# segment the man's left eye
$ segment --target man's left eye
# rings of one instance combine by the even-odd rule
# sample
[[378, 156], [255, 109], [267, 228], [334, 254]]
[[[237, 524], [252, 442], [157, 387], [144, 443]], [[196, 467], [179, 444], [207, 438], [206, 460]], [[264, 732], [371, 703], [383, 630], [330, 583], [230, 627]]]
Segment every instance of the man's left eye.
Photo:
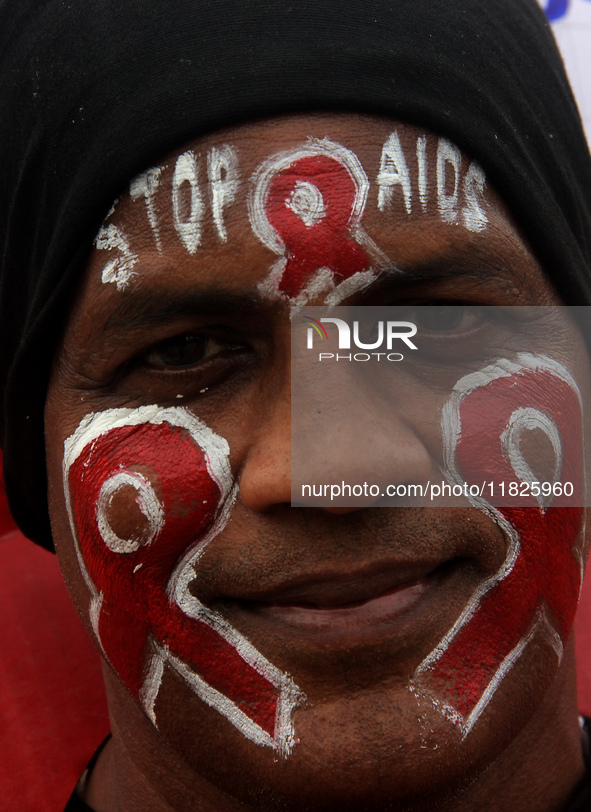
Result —
[[456, 331], [464, 331], [475, 327], [478, 322], [482, 317], [478, 308], [458, 305], [429, 305], [416, 308], [413, 320], [418, 328], [435, 333], [446, 333]]
[[209, 336], [201, 335], [182, 335], [167, 340], [152, 348], [144, 357], [145, 363], [151, 366], [175, 368], [190, 367], [198, 364], [224, 350], [230, 348], [229, 343], [223, 343]]

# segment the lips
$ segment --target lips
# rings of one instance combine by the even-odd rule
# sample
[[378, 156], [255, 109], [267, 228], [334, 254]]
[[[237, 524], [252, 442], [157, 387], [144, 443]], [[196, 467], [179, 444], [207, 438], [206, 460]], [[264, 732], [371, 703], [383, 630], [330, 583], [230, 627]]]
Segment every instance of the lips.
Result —
[[314, 679], [340, 679], [339, 674], [358, 672], [362, 661], [366, 663], [364, 678], [371, 680], [377, 658], [389, 664], [387, 673], [411, 673], [453, 625], [481, 582], [498, 570], [506, 555], [506, 541], [500, 529], [475, 510], [402, 510], [398, 511], [375, 511], [375, 515], [332, 516], [323, 524], [323, 515], [312, 523], [305, 511], [295, 511], [293, 524], [280, 523], [281, 515], [270, 514], [258, 517], [259, 527], [253, 543], [247, 543], [240, 515], [234, 518], [221, 543], [208, 546], [188, 587], [192, 595], [238, 630], [272, 661], [293, 675], [307, 673]]
[[375, 633], [399, 620], [405, 612], [417, 604], [428, 589], [427, 580], [410, 583], [362, 601], [329, 607], [309, 605], [269, 604], [259, 604], [258, 609], [259, 614], [291, 628], [294, 633], [300, 632], [322, 637], [328, 642], [340, 642], [351, 645], [362, 635], [363, 642], [367, 642], [367, 635]]
[[428, 577], [438, 566], [439, 562], [421, 562], [400, 564], [385, 560], [376, 562], [355, 570], [338, 572], [333, 568], [295, 577], [269, 589], [262, 589], [244, 596], [248, 600], [262, 603], [280, 605], [305, 605], [318, 608], [331, 609], [354, 604], [362, 604], [385, 593], [421, 580]]
[[294, 579], [267, 591], [262, 591], [232, 600], [229, 609], [232, 615], [236, 613], [268, 628], [273, 634], [315, 642], [323, 645], [350, 646], [375, 642], [402, 631], [405, 625], [422, 605], [431, 603], [431, 598], [456, 569], [450, 561], [443, 564], [424, 562], [397, 566], [383, 561], [360, 570], [335, 574], [322, 572]]

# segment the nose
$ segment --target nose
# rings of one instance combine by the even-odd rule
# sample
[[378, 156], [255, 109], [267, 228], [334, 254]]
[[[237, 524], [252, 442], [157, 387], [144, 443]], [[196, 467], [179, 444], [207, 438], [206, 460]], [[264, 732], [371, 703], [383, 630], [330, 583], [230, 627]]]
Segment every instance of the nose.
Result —
[[[310, 391], [295, 393], [291, 400], [288, 383], [262, 419], [243, 465], [240, 481], [240, 499], [246, 507], [255, 511], [266, 511], [281, 504], [302, 507], [319, 507], [328, 513], [348, 513], [378, 505], [388, 486], [427, 483], [433, 471], [432, 459], [422, 439], [412, 427], [407, 408], [403, 416], [392, 402], [358, 388], [343, 403], [343, 392], [338, 390], [311, 397]], [[360, 497], [355, 491], [355, 498], [336, 496], [332, 499], [330, 485], [360, 486], [364, 491]], [[326, 498], [317, 499], [318, 489], [327, 486]]]
[[[350, 512], [379, 504], [390, 486], [427, 483], [432, 473], [432, 460], [420, 436], [412, 427], [413, 412], [403, 408], [392, 399], [383, 397], [371, 387], [356, 386], [345, 390], [336, 387], [319, 403], [315, 403], [315, 413], [312, 420], [309, 409], [301, 416], [292, 414], [292, 504], [306, 505], [321, 504], [325, 511], [337, 513]], [[294, 413], [299, 407], [294, 397]]]
[[253, 431], [253, 437], [240, 474], [240, 499], [244, 506], [253, 511], [266, 511], [280, 505], [289, 505], [291, 501], [291, 434], [289, 380], [280, 392], [275, 392], [271, 404], [264, 409]]

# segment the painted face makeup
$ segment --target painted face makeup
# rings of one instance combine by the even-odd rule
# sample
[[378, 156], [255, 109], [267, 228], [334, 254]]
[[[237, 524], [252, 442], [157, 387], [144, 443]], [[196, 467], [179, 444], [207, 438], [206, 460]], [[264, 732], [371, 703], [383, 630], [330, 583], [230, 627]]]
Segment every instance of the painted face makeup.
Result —
[[[275, 667], [220, 614], [206, 607], [190, 591], [202, 552], [226, 525], [236, 492], [228, 464], [228, 444], [185, 409], [150, 407], [118, 409], [87, 416], [64, 446], [64, 478], [70, 519], [82, 572], [91, 593], [90, 621], [104, 654], [156, 726], [155, 707], [166, 664], [175, 670], [201, 699], [227, 717], [248, 739], [288, 755], [295, 741], [291, 712], [304, 698], [289, 676]], [[497, 573], [480, 584], [452, 628], [418, 667], [410, 690], [427, 696], [466, 736], [536, 632], [541, 632], [560, 660], [575, 612], [583, 574], [582, 550], [576, 546], [582, 510], [552, 507], [548, 502], [495, 508], [481, 498], [470, 498], [473, 505], [492, 517], [507, 538], [507, 555]], [[531, 479], [532, 474], [520, 445], [523, 432], [538, 429], [547, 437], [554, 454], [556, 478], [565, 477], [580, 489], [583, 484], [581, 398], [569, 371], [553, 359], [522, 354], [517, 361], [502, 361], [459, 379], [442, 416], [445, 466], [450, 480], [472, 484], [493, 476], [498, 480]]]
[[81, 570], [92, 597], [89, 611], [92, 627], [104, 654], [156, 726], [156, 704], [165, 666], [172, 668], [202, 700], [222, 714], [249, 739], [287, 756], [294, 744], [292, 710], [304, 698], [289, 676], [275, 667], [220, 615], [206, 607], [190, 592], [203, 550], [226, 525], [236, 492], [229, 467], [227, 443], [185, 409], [148, 406], [133, 410], [119, 409], [88, 415], [64, 445], [64, 484], [70, 520]]
[[[179, 298], [209, 288], [224, 293], [219, 268], [237, 268], [228, 291], [256, 293], [264, 304], [296, 307], [314, 299], [333, 306], [371, 285], [383, 273], [409, 275], [397, 265], [428, 267], [459, 240], [463, 254], [489, 233], [494, 243], [504, 211], [490, 202], [483, 170], [448, 140], [412, 129], [383, 128], [377, 140], [358, 139], [358, 155], [342, 137], [306, 138], [303, 127], [295, 138], [277, 141], [269, 155], [253, 149], [250, 139], [187, 149], [136, 177], [109, 213], [96, 239], [98, 278], [112, 297], [160, 287], [161, 278]], [[267, 650], [263, 635], [266, 601], [251, 600], [253, 572], [236, 588], [223, 582], [209, 607], [196, 588], [203, 553], [209, 549], [207, 565], [223, 567], [224, 554], [213, 555], [231, 534], [230, 515], [241, 507], [241, 522], [256, 522], [249, 507], [234, 504], [239, 485], [230, 472], [228, 443], [185, 408], [150, 406], [87, 413], [64, 446], [64, 484], [79, 565], [90, 594], [89, 618], [103, 653], [155, 726], [165, 675], [173, 671], [194, 694], [225, 717], [249, 740], [287, 757], [295, 745], [294, 710], [301, 705], [304, 720], [317, 699], [308, 688], [305, 662], [300, 673], [278, 643]], [[411, 701], [418, 697], [467, 736], [534, 637], [546, 641], [560, 661], [574, 614], [581, 581], [580, 509], [554, 508], [550, 502], [530, 500], [523, 508], [493, 507], [482, 498], [469, 501], [501, 529], [506, 542], [503, 564], [474, 588], [472, 576], [459, 575], [458, 603], [436, 632], [422, 631], [428, 641], [409, 665]], [[524, 435], [537, 428], [552, 449], [555, 477], [582, 484], [583, 472], [577, 452], [582, 446], [580, 395], [567, 369], [550, 359], [523, 355], [514, 361], [503, 360], [457, 382], [442, 419], [441, 459], [449, 482], [532, 479]], [[180, 333], [208, 339], [198, 320], [184, 313]], [[189, 386], [185, 390], [194, 410], [207, 390]], [[438, 542], [442, 565], [454, 553], [452, 540]], [[177, 322], [163, 329], [164, 343], [176, 339]], [[314, 701], [308, 702], [286, 670], [290, 669]], [[416, 246], [419, 227], [428, 247], [422, 255]], [[203, 402], [204, 412], [227, 426], [211, 406]], [[170, 402], [169, 383], [160, 383], [164, 402]], [[320, 598], [318, 616], [326, 609]]]
[[[227, 802], [272, 808], [406, 807], [429, 792], [441, 797], [487, 780], [517, 734], [543, 729], [564, 745], [551, 717], [572, 671], [573, 647], [567, 636], [580, 581], [580, 511], [532, 501], [520, 510], [473, 503], [442, 509], [290, 509], [289, 322], [303, 300], [321, 303], [357, 291], [345, 304], [409, 306], [452, 301], [502, 306], [560, 304], [505, 206], [471, 159], [431, 132], [385, 119], [324, 114], [254, 122], [192, 141], [134, 180], [103, 225], [72, 306], [55, 366], [45, 410], [50, 507], [58, 554], [75, 605], [102, 652], [115, 730], [136, 736], [132, 756], [152, 770], [156, 762], [179, 770], [184, 785], [213, 809]], [[580, 402], [565, 369], [512, 355], [471, 382], [455, 363], [433, 375], [436, 391], [428, 398], [429, 370], [402, 392], [395, 379], [381, 400], [378, 421], [363, 421], [364, 398], [348, 403], [346, 446], [375, 441], [386, 482], [388, 459], [396, 461], [396, 481], [441, 481], [441, 468], [480, 484], [494, 464], [512, 481], [544, 464], [550, 479], [580, 442]], [[587, 366], [582, 354], [561, 346], [560, 358], [588, 398]], [[329, 472], [327, 431], [309, 457], [310, 471]], [[460, 431], [441, 432], [441, 408], [449, 397]], [[472, 370], [510, 351], [480, 356], [476, 348], [467, 355]], [[370, 482], [371, 463], [360, 456], [355, 469]], [[530, 454], [530, 435], [539, 436], [540, 458]], [[397, 443], [378, 436], [389, 424]], [[478, 436], [479, 456], [469, 454], [473, 437]]]
[[[541, 634], [560, 662], [574, 617], [583, 577], [583, 551], [577, 544], [582, 518], [582, 508], [552, 507], [549, 500], [526, 498], [522, 507], [493, 507], [484, 498], [469, 497], [473, 505], [490, 516], [502, 528], [507, 540], [507, 555], [498, 572], [480, 584], [453, 627], [416, 670], [414, 691], [430, 694], [435, 703], [467, 736], [501, 683], [537, 632]], [[581, 397], [575, 381], [563, 365], [549, 358], [522, 354], [514, 361], [503, 360], [459, 379], [443, 412], [442, 427], [447, 475], [452, 483], [479, 484], [492, 477], [497, 481], [533, 481], [535, 477], [520, 446], [525, 433], [535, 429], [545, 436], [554, 456], [554, 480], [569, 479], [582, 494], [584, 483]]]
[[[488, 221], [484, 191], [486, 184], [485, 173], [476, 161], [472, 161], [466, 173], [462, 177], [462, 155], [459, 148], [445, 138], [439, 138], [437, 144], [435, 173], [437, 206], [442, 221], [450, 224], [461, 223], [468, 231], [479, 232], [486, 228]], [[422, 211], [427, 212], [431, 185], [429, 176], [432, 171], [428, 166], [427, 151], [427, 139], [423, 134], [417, 138], [416, 153], [417, 177], [414, 183], [398, 133], [394, 131], [383, 146], [378, 179], [378, 209], [385, 212], [392, 206], [397, 186], [402, 192], [407, 215], [412, 215], [414, 201], [417, 191]]]
[[[257, 167], [250, 177], [247, 205], [251, 229], [261, 243], [278, 256], [259, 288], [267, 295], [300, 306], [321, 296], [327, 305], [335, 305], [372, 283], [383, 269], [394, 264], [363, 227], [364, 213], [372, 187], [367, 173], [356, 153], [335, 141], [310, 137], [296, 148], [275, 153]], [[390, 218], [401, 201], [409, 219], [417, 209], [424, 213], [433, 205], [442, 223], [461, 226], [474, 233], [484, 230], [488, 225], [485, 173], [475, 160], [465, 168], [461, 151], [445, 138], [433, 139], [429, 150], [427, 135], [418, 135], [413, 153], [404, 148], [397, 130], [385, 140], [374, 182], [377, 192], [377, 208], [384, 218]], [[203, 245], [203, 226], [206, 216], [213, 220], [218, 241], [225, 243], [228, 238], [224, 215], [226, 208], [236, 203], [241, 182], [239, 156], [236, 148], [227, 144], [210, 148], [205, 162], [191, 149], [177, 157], [172, 168], [165, 164], [149, 169], [130, 183], [130, 200], [144, 203], [156, 250], [162, 254], [160, 215], [156, 205], [156, 194], [167, 172], [172, 173], [170, 205], [174, 229], [183, 248], [192, 256]], [[136, 267], [138, 256], [122, 228], [106, 222], [116, 209], [114, 205], [95, 239], [95, 248], [116, 253], [103, 268], [102, 281], [123, 291], [138, 274]], [[202, 177], [206, 173], [207, 193]], [[205, 211], [209, 199], [210, 212]]]
[[373, 279], [372, 261], [385, 262], [386, 258], [360, 226], [370, 185], [366, 173], [354, 153], [327, 139], [322, 140], [310, 139], [308, 143], [295, 150], [277, 154], [260, 166], [253, 179], [249, 201], [249, 216], [254, 232], [265, 245], [282, 257], [273, 266], [263, 289], [279, 292], [297, 303], [303, 303], [329, 286], [333, 290], [330, 303], [335, 303], [335, 290], [340, 289], [340, 297], [344, 298]]
[[130, 247], [128, 239], [122, 230], [113, 225], [102, 225], [95, 240], [95, 247], [100, 250], [117, 251], [119, 255], [109, 260], [102, 270], [102, 280], [104, 284], [112, 283], [116, 284], [117, 290], [124, 290], [128, 285], [132, 277], [137, 274], [133, 270], [138, 260], [138, 256]]

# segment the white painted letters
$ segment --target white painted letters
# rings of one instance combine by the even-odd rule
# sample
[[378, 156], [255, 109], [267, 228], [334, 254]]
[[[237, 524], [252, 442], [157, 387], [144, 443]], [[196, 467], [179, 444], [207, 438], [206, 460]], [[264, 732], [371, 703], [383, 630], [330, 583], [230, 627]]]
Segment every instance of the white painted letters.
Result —
[[[298, 148], [277, 153], [264, 161], [251, 175], [249, 197], [243, 200], [254, 234], [279, 257], [264, 285], [266, 290], [276, 296], [287, 265], [301, 248], [286, 244], [284, 233], [269, 221], [264, 205], [273, 183], [291, 167], [301, 166], [303, 173], [286, 192], [285, 205], [311, 231], [324, 221], [339, 225], [333, 235], [335, 247], [340, 240], [340, 250], [327, 249], [326, 236], [331, 230], [318, 231], [325, 241], [323, 258], [311, 276], [304, 274], [307, 284], [305, 297], [322, 295], [333, 304], [371, 282], [378, 268], [389, 263], [389, 259], [364, 229], [363, 220], [370, 184], [365, 170], [354, 151], [329, 140], [310, 138]], [[437, 216], [446, 224], [461, 226], [474, 233], [484, 230], [488, 224], [485, 173], [477, 161], [469, 162], [457, 146], [445, 138], [423, 134], [408, 138], [395, 130], [387, 136], [381, 150], [379, 168], [375, 180], [377, 187], [377, 209], [386, 217], [412, 216], [420, 213]], [[238, 152], [233, 145], [221, 143], [209, 147], [202, 163], [198, 154], [188, 148], [172, 162], [147, 169], [130, 182], [128, 197], [132, 203], [144, 204], [157, 251], [161, 254], [166, 246], [163, 229], [171, 219], [181, 245], [193, 256], [206, 240], [228, 243], [228, 234], [225, 219], [227, 208], [237, 201], [241, 182]], [[102, 269], [102, 282], [116, 284], [118, 290], [124, 290], [136, 273], [132, 270], [138, 261], [137, 248], [132, 246], [131, 232], [125, 233], [121, 224], [103, 224], [95, 240], [96, 249], [119, 252]], [[347, 186], [347, 175], [355, 187], [347, 220], [338, 205], [347, 195], [331, 199], [332, 179], [329, 184], [322, 172], [315, 176], [305, 162], [328, 160], [341, 167], [340, 182]], [[351, 262], [342, 263], [342, 250], [349, 251]], [[360, 260], [362, 250], [366, 252], [367, 266]], [[115, 214], [115, 203], [106, 219]], [[336, 262], [336, 272], [329, 262]], [[338, 282], [339, 292], [332, 290]]]
[[398, 132], [394, 131], [387, 139], [382, 150], [380, 167], [376, 180], [378, 187], [378, 209], [386, 213], [394, 204], [394, 190], [397, 185], [401, 189], [407, 214], [412, 215], [413, 195], [418, 192], [422, 213], [427, 213], [430, 199], [429, 176], [434, 178], [434, 198], [437, 202], [437, 210], [442, 221], [449, 224], [459, 223], [472, 232], [482, 231], [488, 223], [485, 195], [486, 175], [478, 162], [472, 161], [464, 174], [462, 153], [456, 145], [444, 138], [438, 138], [433, 169], [429, 171], [428, 136], [420, 135], [416, 141], [416, 175], [414, 171], [414, 162], [408, 163]]
[[[460, 150], [456, 146], [446, 139], [440, 138], [438, 142], [437, 155], [437, 196], [440, 215], [443, 221], [451, 224], [457, 221], [458, 212], [459, 182], [462, 158]], [[448, 165], [453, 172], [453, 193], [447, 193]]]
[[239, 184], [238, 157], [234, 148], [228, 145], [224, 145], [220, 147], [213, 147], [208, 154], [208, 172], [210, 199], [214, 222], [219, 236], [223, 242], [227, 242], [227, 234], [223, 218], [223, 209], [235, 199]]
[[489, 221], [481, 204], [484, 203], [484, 188], [486, 181], [486, 176], [481, 166], [473, 160], [464, 179], [464, 194], [466, 202], [466, 207], [462, 213], [462, 218], [464, 226], [469, 230], [475, 232], [483, 231]]
[[162, 249], [157, 215], [154, 201], [154, 197], [159, 186], [161, 173], [165, 167], [159, 166], [147, 170], [132, 180], [130, 184], [130, 195], [133, 201], [143, 196], [145, 200], [148, 218], [155, 240], [158, 252], [161, 253]]
[[[201, 191], [198, 182], [198, 162], [194, 153], [190, 149], [179, 156], [176, 162], [172, 184], [172, 201], [174, 226], [184, 246], [190, 254], [194, 254], [201, 243], [201, 224], [203, 213], [203, 203]], [[188, 217], [186, 213], [187, 206], [183, 204], [184, 193], [183, 186], [186, 182], [190, 185], [190, 199]]]
[[418, 172], [418, 181], [419, 195], [423, 212], [426, 212], [427, 208], [428, 193], [427, 178], [427, 167], [426, 152], [427, 140], [426, 136], [420, 136], [417, 140], [416, 152], [417, 156]]
[[95, 239], [95, 247], [100, 250], [118, 250], [121, 255], [109, 261], [104, 267], [101, 279], [103, 283], [115, 283], [119, 291], [126, 288], [131, 277], [135, 275], [132, 270], [138, 260], [137, 256], [131, 249], [124, 232], [112, 224], [106, 226], [102, 225]]
[[410, 216], [412, 209], [412, 191], [409, 171], [397, 131], [390, 135], [383, 148], [380, 165], [380, 169], [377, 179], [379, 189], [378, 194], [378, 207], [382, 212], [391, 204], [394, 186], [399, 184], [402, 188], [406, 210]]

